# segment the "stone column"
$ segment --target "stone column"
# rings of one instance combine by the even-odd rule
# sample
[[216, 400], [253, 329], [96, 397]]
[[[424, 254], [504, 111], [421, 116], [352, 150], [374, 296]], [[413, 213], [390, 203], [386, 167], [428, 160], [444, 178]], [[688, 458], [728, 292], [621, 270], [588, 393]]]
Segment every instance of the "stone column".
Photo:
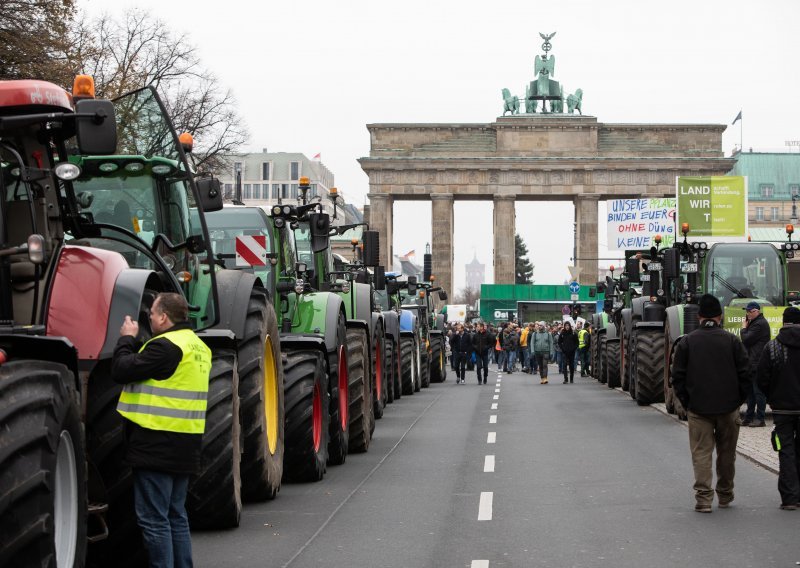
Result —
[[494, 212], [493, 216], [494, 226], [494, 284], [513, 284], [515, 280], [515, 195], [494, 195]]
[[453, 271], [454, 251], [453, 246], [454, 224], [454, 194], [431, 194], [432, 206], [432, 240], [431, 244], [432, 262], [432, 272], [436, 279], [435, 283], [443, 288], [451, 299], [454, 294]]
[[577, 264], [582, 269], [578, 280], [580, 284], [592, 285], [596, 283], [598, 278], [598, 261], [597, 261], [599, 246], [597, 222], [599, 195], [577, 195], [575, 199], [575, 208]]
[[380, 237], [381, 262], [384, 266], [386, 271], [391, 271], [393, 266], [393, 198], [390, 194], [384, 193], [369, 193], [368, 197], [370, 201], [369, 220], [369, 229], [379, 231]]

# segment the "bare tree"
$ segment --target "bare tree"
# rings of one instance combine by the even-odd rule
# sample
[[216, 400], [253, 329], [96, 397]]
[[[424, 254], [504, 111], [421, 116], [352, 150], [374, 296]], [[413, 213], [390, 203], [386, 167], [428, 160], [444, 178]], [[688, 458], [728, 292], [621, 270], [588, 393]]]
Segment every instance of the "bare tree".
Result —
[[219, 167], [222, 155], [232, 153], [247, 140], [247, 132], [236, 110], [232, 93], [220, 86], [216, 77], [201, 65], [196, 48], [185, 34], [176, 35], [162, 22], [139, 10], [134, 10], [127, 13], [123, 21], [118, 21], [106, 15], [91, 20], [83, 19], [74, 24], [69, 58], [74, 71], [94, 75], [97, 96], [112, 99], [128, 92], [148, 86], [154, 86], [165, 103], [177, 132], [188, 131], [196, 140], [195, 156], [197, 164], [204, 169]]
[[480, 290], [468, 287], [467, 287], [462, 289], [454, 298], [454, 303], [459, 304], [465, 304], [469, 306], [474, 306], [475, 302], [480, 298]]

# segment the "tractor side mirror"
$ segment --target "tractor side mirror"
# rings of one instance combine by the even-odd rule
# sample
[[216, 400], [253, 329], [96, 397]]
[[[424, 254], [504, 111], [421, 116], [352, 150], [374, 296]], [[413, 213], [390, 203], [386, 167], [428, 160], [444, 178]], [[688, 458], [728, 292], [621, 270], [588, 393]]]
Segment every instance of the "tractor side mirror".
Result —
[[221, 210], [223, 207], [223, 196], [221, 190], [220, 183], [217, 178], [210, 177], [196, 178], [196, 183], [201, 206], [204, 212], [212, 212]]
[[379, 239], [380, 235], [378, 231], [373, 231], [367, 230], [363, 232], [363, 261], [365, 266], [376, 267], [380, 264], [380, 243]]
[[395, 280], [389, 280], [391, 281], [386, 281], [386, 290], [388, 295], [393, 295], [397, 293], [399, 289], [399, 285], [397, 281]]
[[596, 284], [595, 289], [596, 287], [597, 292], [602, 293], [606, 292], [606, 283], [602, 281], [598, 281]]
[[676, 248], [669, 248], [664, 251], [664, 260], [663, 271], [664, 279], [672, 279], [678, 277], [680, 269], [680, 251]]
[[640, 264], [639, 259], [635, 258], [626, 259], [625, 272], [627, 274], [629, 281], [634, 282], [640, 282]]
[[448, 298], [447, 294], [445, 290], [441, 290], [438, 292], [438, 296], [441, 301], [446, 301]]
[[409, 276], [407, 280], [407, 288], [409, 296], [415, 296], [417, 287], [417, 276]]
[[619, 282], [618, 287], [621, 292], [627, 292], [630, 288], [630, 283], [627, 277], [622, 277]]
[[108, 155], [116, 153], [117, 141], [117, 132], [114, 105], [110, 100], [85, 99], [75, 102], [76, 114], [90, 114], [94, 117], [80, 117], [75, 119], [76, 125], [76, 134], [79, 151], [85, 155]]
[[327, 249], [329, 244], [330, 220], [330, 216], [325, 213], [313, 213], [309, 215], [311, 241], [311, 245], [313, 253], [319, 253]]
[[386, 290], [386, 285], [385, 270], [383, 266], [376, 266], [374, 269], [374, 279], [375, 283], [374, 285], [376, 290]]

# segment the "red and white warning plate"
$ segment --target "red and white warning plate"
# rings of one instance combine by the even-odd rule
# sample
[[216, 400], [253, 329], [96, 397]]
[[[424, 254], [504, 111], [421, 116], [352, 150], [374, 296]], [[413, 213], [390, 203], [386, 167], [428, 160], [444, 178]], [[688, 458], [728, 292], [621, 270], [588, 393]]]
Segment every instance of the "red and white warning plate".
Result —
[[244, 236], [236, 237], [236, 267], [262, 266], [266, 266], [267, 261], [266, 236], [262, 235], [260, 236]]

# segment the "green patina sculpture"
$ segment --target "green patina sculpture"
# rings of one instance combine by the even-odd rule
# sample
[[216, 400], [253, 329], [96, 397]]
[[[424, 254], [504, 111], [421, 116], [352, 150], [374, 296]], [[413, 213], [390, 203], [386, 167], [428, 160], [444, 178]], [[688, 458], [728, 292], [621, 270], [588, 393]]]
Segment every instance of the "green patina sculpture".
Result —
[[503, 116], [505, 116], [506, 112], [511, 112], [511, 114], [519, 114], [520, 105], [518, 96], [512, 96], [507, 88], [502, 88], [502, 94], [504, 102], [504, 109]]
[[[582, 90], [578, 89], [572, 94], [565, 98], [563, 86], [557, 81], [553, 79], [555, 66], [555, 56], [548, 53], [552, 48], [551, 40], [557, 33], [544, 34], [540, 32], [540, 36], [544, 41], [542, 45], [543, 55], [536, 55], [534, 63], [535, 79], [525, 86], [525, 114], [532, 114], [537, 112], [538, 101], [542, 101], [542, 114], [554, 113], [563, 114], [565, 100], [570, 114], [577, 110], [581, 115]], [[504, 110], [503, 117], [508, 111], [512, 114], [519, 114], [519, 97], [511, 95], [509, 89], [503, 89]], [[550, 101], [550, 109], [548, 110], [547, 101]]]
[[579, 87], [574, 94], [570, 94], [567, 98], [568, 114], [574, 114], [574, 110], [576, 110], [582, 115], [581, 107], [583, 91]]

